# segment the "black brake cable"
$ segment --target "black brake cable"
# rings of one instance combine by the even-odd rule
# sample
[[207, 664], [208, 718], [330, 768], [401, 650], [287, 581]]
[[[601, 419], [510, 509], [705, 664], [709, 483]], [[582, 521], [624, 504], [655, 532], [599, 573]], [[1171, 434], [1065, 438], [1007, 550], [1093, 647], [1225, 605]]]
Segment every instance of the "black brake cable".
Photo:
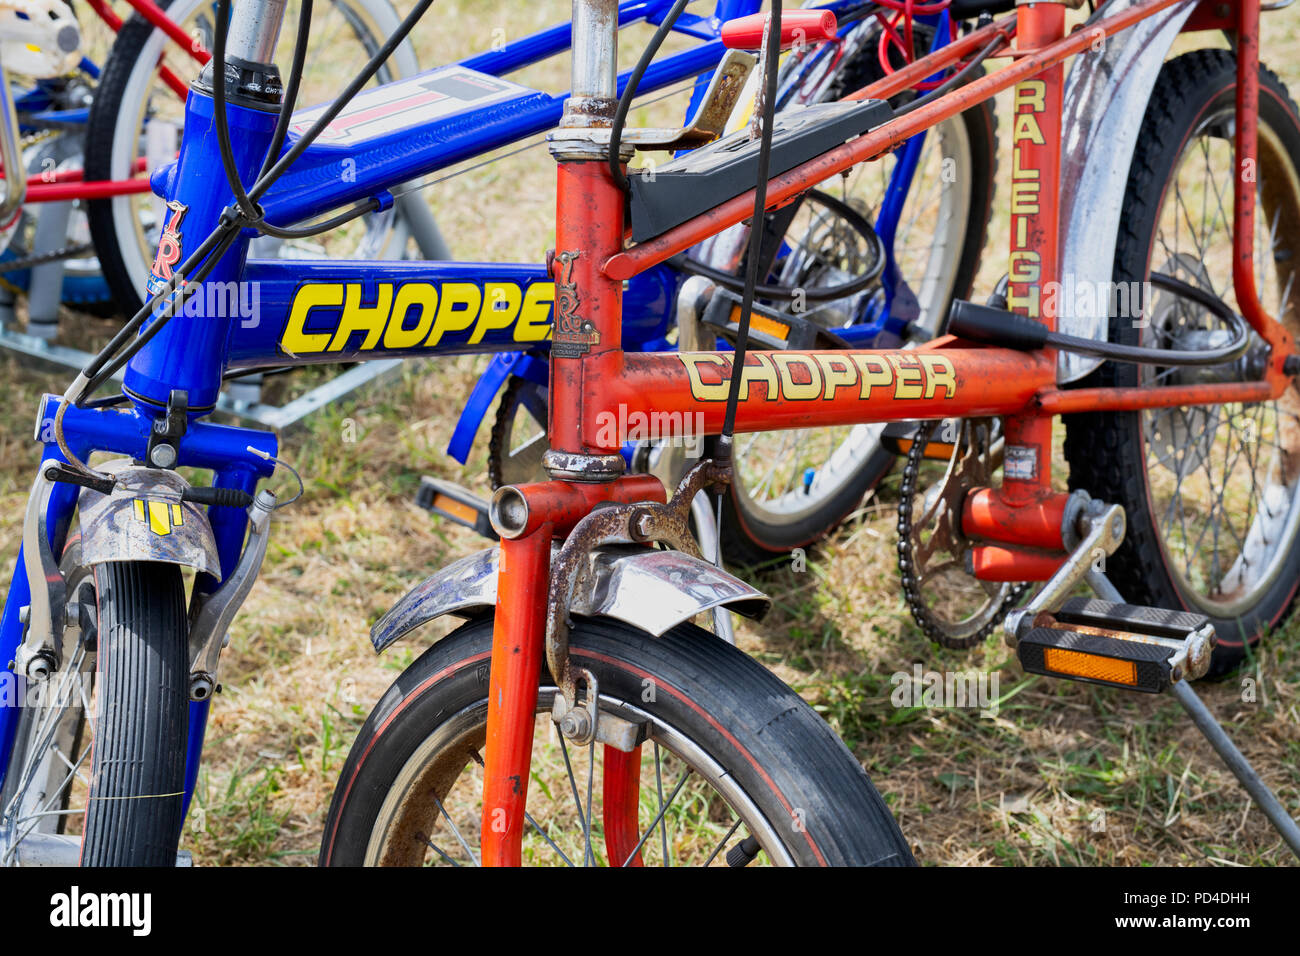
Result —
[[283, 90], [281, 105], [269, 148], [257, 176], [258, 180], [269, 171], [282, 149], [286, 138], [299, 92], [301, 77], [304, 68], [310, 32], [310, 18], [312, 10], [312, 0], [302, 0], [299, 14], [293, 54], [289, 74]]
[[761, 255], [772, 142], [781, 40], [782, 0], [772, 0], [766, 32], [765, 83], [754, 208], [749, 237], [749, 248], [737, 335], [729, 381], [729, 388], [723, 426], [719, 439], [715, 459], [720, 465], [729, 466], [732, 459], [736, 413], [747, 350], [751, 316], [758, 279], [759, 262]]
[[966, 65], [943, 81], [940, 85], [907, 103], [901, 105], [893, 111], [892, 118], [898, 118], [935, 101], [940, 97], [969, 82], [978, 74], [984, 61], [1005, 42], [1007, 35], [999, 31], [990, 42], [980, 49]]
[[622, 135], [632, 101], [644, 74], [680, 15], [691, 0], [676, 0], [643, 51], [619, 99], [611, 127], [608, 160], [608, 165], [613, 182], [625, 193], [631, 188], [619, 158]]
[[[269, 147], [253, 190], [246, 190], [238, 172], [228, 125], [227, 100], [224, 82], [213, 82], [214, 121], [218, 148], [224, 174], [242, 219], [241, 225], [281, 239], [307, 238], [331, 230], [380, 207], [378, 200], [372, 198], [350, 207], [334, 217], [305, 227], [277, 227], [265, 221], [263, 211], [256, 201], [257, 187], [265, 178], [273, 165], [286, 136], [297, 94], [302, 66], [305, 62], [306, 42], [309, 32], [310, 0], [300, 8], [297, 38], [289, 87], [285, 91]], [[214, 77], [225, 77], [225, 56], [232, 0], [217, 0], [217, 20], [212, 64]]]
[[[65, 392], [53, 425], [56, 442], [72, 468], [90, 477], [101, 477], [73, 453], [63, 433], [62, 422], [68, 404], [80, 406], [158, 333], [183, 306], [193, 287], [210, 274], [244, 226], [253, 224], [228, 211], [219, 224], [184, 261], [164, 287], [152, 295], [137, 312], [83, 368]], [[276, 154], [269, 149], [256, 184], [243, 195], [255, 206], [257, 200], [325, 128], [379, 68], [435, 0], [421, 0], [389, 38], [371, 58], [361, 72], [302, 137], [269, 169], [265, 169]], [[221, 105], [216, 111], [219, 143], [230, 153], [229, 133], [225, 113], [225, 47], [231, 0], [218, 0], [219, 9], [214, 57], [214, 102]], [[295, 100], [305, 53], [310, 20], [306, 9], [300, 11], [291, 82], [292, 95]], [[377, 201], [372, 199], [308, 230], [279, 230], [287, 236], [308, 235], [334, 227], [378, 207]], [[292, 98], [283, 100], [272, 139], [282, 144], [292, 113]], [[223, 152], [223, 165], [237, 199], [243, 185], [233, 173], [233, 161], [227, 166]], [[131, 339], [164, 300], [167, 304], [144, 334]], [[255, 220], [255, 224], [265, 228], [266, 224]]]
[[[129, 340], [165, 299], [173, 297], [172, 303], [150, 328], [149, 337], [157, 333], [182, 306], [187, 290], [184, 277], [199, 266], [213, 249], [248, 225], [265, 226], [264, 221], [247, 222], [230, 213], [175, 272], [175, 278], [150, 298], [83, 370], [64, 397], [78, 405], [106, 381], [149, 340], [143, 337]], [[361, 72], [302, 137], [267, 171], [262, 174], [246, 195], [253, 204], [329, 124], [355, 94], [374, 74], [435, 0], [422, 0], [371, 58]], [[305, 231], [279, 230], [292, 235], [312, 234], [337, 226], [378, 206], [374, 199]], [[214, 104], [219, 100], [221, 108], [216, 110], [218, 131], [226, 127], [225, 148], [231, 150], [225, 113], [224, 82], [214, 82]], [[224, 65], [228, 16], [218, 15], [214, 59]], [[292, 113], [292, 102], [286, 97], [282, 104], [273, 139], [282, 127], [286, 132]], [[298, 40], [304, 51], [309, 27], [300, 10]], [[218, 255], [206, 269], [200, 268], [188, 282], [201, 281], [215, 266]], [[296, 48], [293, 61], [296, 74], [300, 73], [299, 65], [305, 62], [305, 55]], [[229, 14], [230, 0], [218, 0], [218, 6]], [[299, 78], [290, 76], [290, 87], [296, 92]], [[232, 193], [243, 185], [233, 176]], [[275, 153], [269, 151], [262, 168], [268, 165]], [[114, 367], [104, 375], [103, 369], [111, 359]], [[224, 79], [224, 73], [218, 74], [214, 62], [214, 75]]]
[[[805, 194], [827, 207], [846, 222], [872, 248], [874, 255], [871, 265], [866, 271], [850, 280], [836, 285], [810, 286], [758, 285], [754, 288], [756, 297], [764, 300], [789, 302], [799, 299], [809, 302], [833, 302], [858, 294], [872, 285], [883, 272], [887, 262], [884, 244], [869, 222], [852, 206], [827, 193], [812, 188]], [[742, 292], [744, 287], [743, 279], [681, 253], [668, 259], [665, 264], [684, 273], [701, 276], [733, 292]]]
[[1127, 363], [1175, 367], [1192, 367], [1222, 364], [1240, 357], [1249, 348], [1252, 331], [1244, 319], [1231, 309], [1222, 299], [1203, 289], [1168, 274], [1152, 272], [1149, 278], [1152, 284], [1200, 306], [1221, 320], [1235, 335], [1227, 344], [1215, 348], [1184, 350], [1164, 349], [1148, 346], [1134, 346], [1076, 336], [1053, 331], [1046, 334], [1045, 343], [1059, 350]]
[[385, 43], [380, 47], [363, 68], [344, 90], [322, 113], [294, 144], [275, 163], [270, 170], [263, 174], [248, 192], [250, 199], [256, 202], [266, 191], [319, 136], [374, 75], [432, 5], [435, 0], [420, 0]]

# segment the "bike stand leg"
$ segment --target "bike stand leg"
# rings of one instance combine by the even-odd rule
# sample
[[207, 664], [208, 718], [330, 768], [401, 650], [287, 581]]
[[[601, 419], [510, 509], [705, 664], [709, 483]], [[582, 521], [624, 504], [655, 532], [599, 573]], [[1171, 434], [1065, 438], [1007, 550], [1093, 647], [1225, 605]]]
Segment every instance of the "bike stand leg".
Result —
[[274, 429], [283, 429], [319, 409], [339, 399], [363, 385], [376, 382], [399, 369], [404, 359], [386, 359], [359, 364], [282, 406], [273, 406], [260, 403], [246, 404], [234, 400], [229, 389], [222, 392], [217, 403], [217, 408]]
[[[718, 526], [706, 492], [699, 492], [692, 500], [691, 509], [702, 554], [721, 570], [722, 564]], [[727, 608], [720, 606], [713, 609], [714, 633], [728, 644], [735, 645], [734, 631], [731, 613]]]
[[[1191, 686], [1189, 681], [1181, 680], [1173, 683], [1172, 692], [1194, 723], [1249, 794], [1296, 856], [1300, 859], [1300, 827], [1289, 815], [1275, 795], [1259, 776]], [[1124, 603], [1123, 596], [1102, 572], [1089, 571], [1085, 579], [1102, 600]]]
[[418, 194], [408, 194], [397, 200], [398, 207], [423, 258], [428, 260], [449, 261], [454, 258], [443, 236], [429, 207]]
[[[57, 332], [58, 312], [61, 301], [65, 263], [61, 259], [32, 267], [28, 292], [28, 335], [45, 340], [53, 339]], [[43, 203], [37, 222], [32, 248], [37, 253], [57, 249], [66, 244], [72, 207], [72, 202]]]

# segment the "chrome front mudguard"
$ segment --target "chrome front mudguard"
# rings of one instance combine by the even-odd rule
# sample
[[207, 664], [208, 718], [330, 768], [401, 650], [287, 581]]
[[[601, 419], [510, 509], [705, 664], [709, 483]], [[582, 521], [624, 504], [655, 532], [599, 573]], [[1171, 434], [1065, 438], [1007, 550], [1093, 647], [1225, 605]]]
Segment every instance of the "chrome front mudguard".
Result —
[[[1061, 210], [1062, 234], [1061, 277], [1074, 283], [1063, 288], [1104, 290], [1112, 279], [1115, 244], [1131, 161], [1143, 116], [1165, 57], [1196, 4], [1188, 3], [1166, 9], [1103, 41], [1101, 51], [1087, 50], [1077, 58], [1067, 80], [1062, 125], [1064, 135], [1061, 176]], [[1102, 341], [1108, 336], [1108, 316], [1105, 309], [1078, 316], [1072, 310], [1057, 323], [1062, 332]], [[1100, 359], [1062, 351], [1058, 353], [1058, 379], [1062, 384], [1080, 379], [1099, 365]], [[1136, 4], [1138, 0], [1113, 0], [1106, 10], [1113, 14]]]
[[[162, 562], [185, 566], [220, 577], [220, 564], [214, 536], [204, 510], [181, 498], [189, 483], [173, 472], [136, 466], [127, 458], [100, 465], [99, 472], [116, 476], [115, 486], [109, 495], [86, 488], [79, 495], [80, 532], [67, 549], [77, 548], [79, 568], [109, 562]], [[46, 472], [58, 463], [53, 459], [43, 461], [29, 497], [23, 532], [23, 567], [29, 587], [29, 604], [19, 612], [26, 631], [15, 653], [15, 672], [43, 680], [60, 665], [66, 598], [65, 566], [59, 565], [49, 533], [49, 509], [54, 483]]]
[[87, 566], [108, 562], [149, 561], [181, 565], [221, 578], [220, 563], [215, 538], [203, 508], [180, 497], [189, 484], [175, 472], [136, 466], [126, 459], [106, 463], [97, 470], [117, 476], [117, 484], [109, 496], [87, 488], [80, 493], [79, 504], [82, 561]]
[[[652, 549], [636, 546], [609, 546], [596, 549], [590, 556], [593, 573], [585, 579], [591, 583], [575, 592], [570, 609], [576, 615], [615, 618], [660, 636], [671, 628], [715, 607], [726, 607], [746, 617], [761, 617], [771, 604], [770, 599], [741, 580], [700, 559], [677, 551]], [[376, 652], [381, 652], [413, 629], [447, 613], [470, 619], [495, 607], [499, 549], [493, 547], [458, 560], [425, 579], [397, 602], [373, 627], [370, 635]]]

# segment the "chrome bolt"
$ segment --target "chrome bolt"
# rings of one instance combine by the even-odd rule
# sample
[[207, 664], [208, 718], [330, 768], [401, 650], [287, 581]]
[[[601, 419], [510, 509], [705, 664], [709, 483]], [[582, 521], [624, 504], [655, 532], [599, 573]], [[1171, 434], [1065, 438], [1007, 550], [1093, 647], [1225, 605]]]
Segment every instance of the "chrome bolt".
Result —
[[207, 674], [196, 674], [191, 676], [190, 689], [190, 696], [192, 700], [199, 701], [203, 701], [209, 699], [213, 691], [213, 681]]
[[567, 739], [584, 739], [590, 734], [590, 719], [585, 710], [573, 709], [566, 713], [559, 723], [561, 732]]
[[54, 661], [48, 653], [43, 652], [38, 654], [27, 664], [26, 675], [28, 679], [42, 682], [48, 680], [54, 668]]
[[151, 450], [149, 457], [150, 462], [154, 467], [163, 468], [169, 468], [176, 464], [177, 458], [177, 453], [175, 447], [169, 444], [164, 443], [160, 443]]

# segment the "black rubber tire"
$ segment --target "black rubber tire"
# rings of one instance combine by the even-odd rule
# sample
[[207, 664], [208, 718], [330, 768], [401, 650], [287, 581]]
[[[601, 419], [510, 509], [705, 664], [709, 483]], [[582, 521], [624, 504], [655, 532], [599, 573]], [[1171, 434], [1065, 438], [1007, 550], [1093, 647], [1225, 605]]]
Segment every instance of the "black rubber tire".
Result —
[[[800, 865], [911, 865], [914, 861], [899, 828], [861, 766], [835, 734], [802, 699], [757, 662], [698, 627], [682, 625], [659, 637], [607, 619], [576, 619], [569, 653], [598, 677], [601, 696], [640, 703], [647, 678], [656, 685], [655, 715], [697, 743], [743, 787]], [[322, 866], [360, 866], [386, 795], [414, 750], [448, 718], [470, 706], [480, 706], [485, 716], [493, 622], [489, 615], [466, 624], [430, 648], [398, 678], [380, 700], [357, 736], [338, 782], [325, 825], [320, 862]], [[791, 820], [791, 807], [803, 809], [804, 833], [783, 822]], [[541, 686], [553, 686], [544, 673]]]
[[[133, 13], [123, 24], [112, 46], [99, 81], [88, 117], [85, 144], [85, 180], [89, 181], [112, 180], [113, 138], [127, 83], [145, 45], [156, 28], [138, 13]], [[112, 198], [87, 201], [87, 216], [92, 240], [104, 278], [120, 313], [128, 318], [138, 313], [144, 302], [140, 289], [141, 277], [132, 273], [124, 259], [115, 224]], [[165, 11], [173, 0], [157, 0], [158, 6]]]
[[[1123, 505], [1128, 516], [1124, 544], [1107, 562], [1107, 574], [1129, 603], [1202, 611], [1184, 594], [1168, 565], [1159, 530], [1154, 522], [1147, 481], [1146, 444], [1140, 411], [1066, 415], [1065, 455], [1070, 467], [1070, 489], [1086, 489], [1093, 497]], [[1116, 246], [1113, 280], [1118, 283], [1147, 279], [1156, 232], [1166, 187], [1185, 142], [1207, 110], [1233, 101], [1236, 85], [1236, 62], [1227, 50], [1197, 50], [1165, 62], [1147, 108], [1131, 164]], [[1219, 640], [1208, 677], [1222, 676], [1235, 669], [1264, 632], [1278, 624], [1290, 611], [1300, 579], [1300, 548], [1293, 548], [1280, 574], [1247, 615], [1233, 619], [1212, 616]], [[1260, 67], [1260, 124], [1268, 124], [1281, 135], [1294, 164], [1300, 160], [1300, 126], [1296, 106], [1275, 74]], [[1139, 384], [1137, 365], [1108, 363], [1077, 384], [1081, 387], [1130, 387]], [[1111, 317], [1110, 341], [1137, 346], [1140, 333], [1130, 318]]]
[[82, 866], [174, 866], [182, 823], [187, 731], [188, 689], [187, 615], [180, 567], [169, 564], [138, 562], [111, 562], [95, 567], [99, 627], [96, 677], [97, 695], [91, 780], [81, 851]]

